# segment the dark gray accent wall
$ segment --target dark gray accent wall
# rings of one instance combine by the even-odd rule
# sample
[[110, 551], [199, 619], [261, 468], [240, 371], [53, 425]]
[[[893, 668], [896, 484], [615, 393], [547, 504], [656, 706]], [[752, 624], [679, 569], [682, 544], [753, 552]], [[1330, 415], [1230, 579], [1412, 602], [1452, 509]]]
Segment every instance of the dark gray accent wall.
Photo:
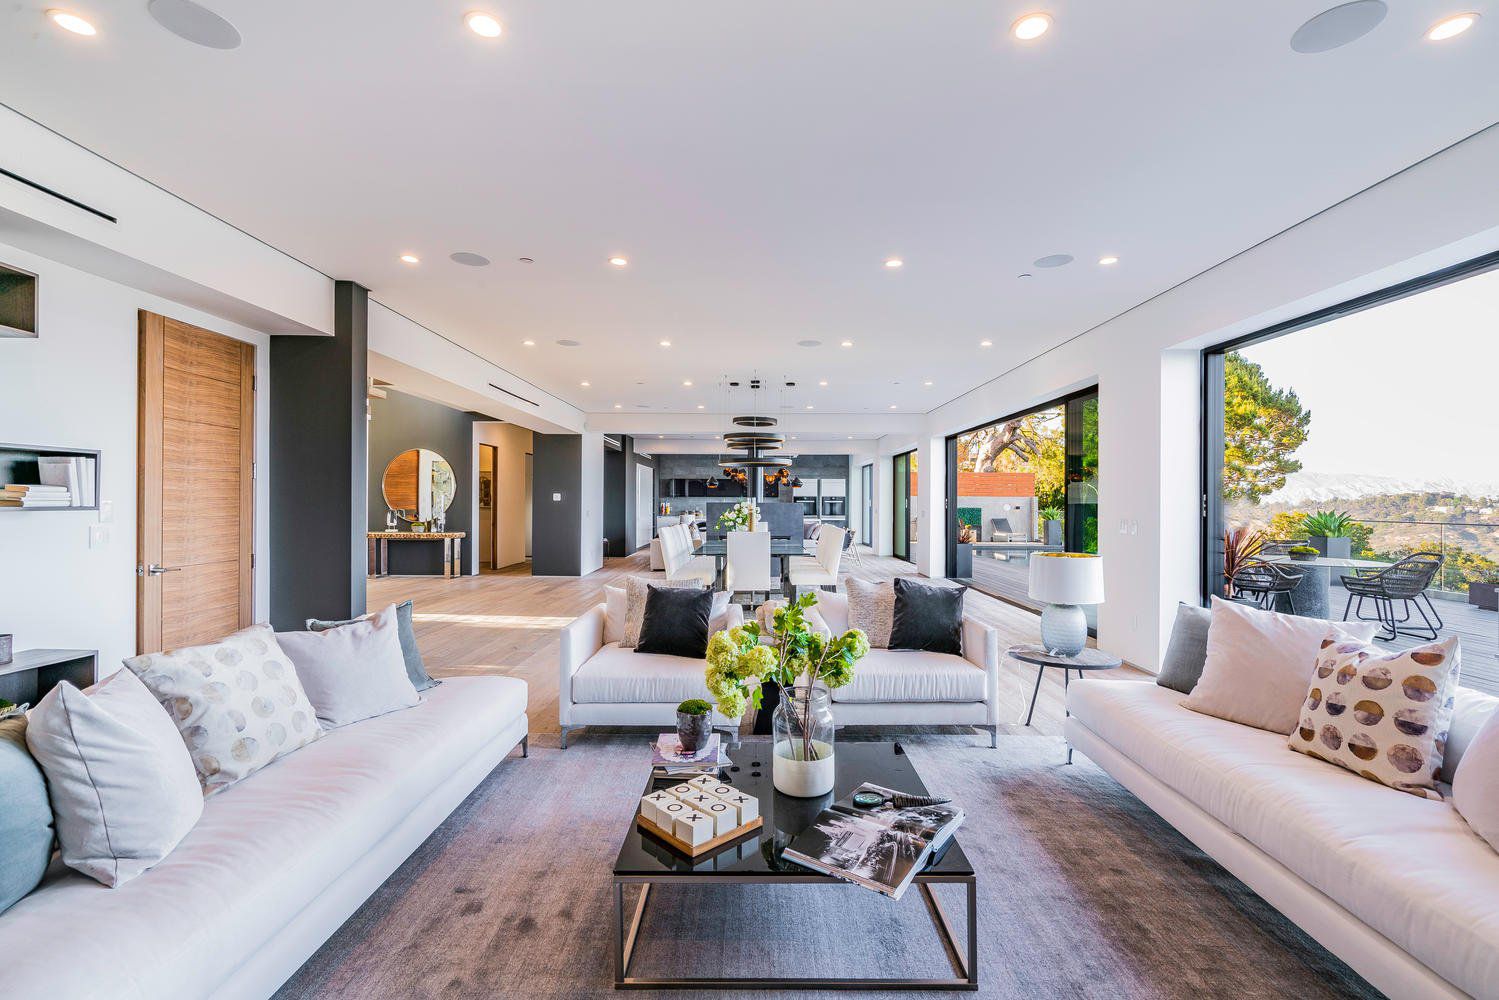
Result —
[[277, 630], [301, 630], [306, 618], [345, 619], [366, 612], [366, 415], [368, 290], [351, 281], [335, 283], [334, 336], [271, 336], [270, 341], [269, 539], [270, 621]]
[[623, 453], [606, 447], [604, 454], [604, 505], [603, 514], [604, 534], [607, 545], [606, 554], [610, 556], [626, 555], [626, 471], [628, 467]]
[[[478, 537], [471, 504], [476, 475], [474, 468], [473, 424], [478, 415], [389, 389], [387, 398], [369, 400], [369, 470], [367, 523], [370, 530], [384, 530], [388, 508], [382, 493], [383, 473], [391, 459], [409, 449], [427, 448], [444, 458], [453, 469], [457, 491], [446, 517], [446, 530], [467, 532], [461, 542], [460, 572], [468, 572], [472, 567]], [[433, 542], [411, 543], [390, 543], [390, 573], [399, 575], [442, 574], [441, 545]]]
[[582, 499], [581, 494], [581, 435], [555, 435], [538, 433], [533, 435], [532, 576], [581, 576]]
[[[650, 456], [641, 455], [635, 451], [635, 440], [632, 436], [626, 435], [621, 438], [622, 451], [625, 461], [625, 532], [626, 552], [632, 552], [650, 543], [650, 536], [637, 537], [636, 523], [638, 519], [637, 515], [636, 468], [640, 465], [654, 470], [655, 462]], [[653, 495], [659, 490], [653, 490]]]

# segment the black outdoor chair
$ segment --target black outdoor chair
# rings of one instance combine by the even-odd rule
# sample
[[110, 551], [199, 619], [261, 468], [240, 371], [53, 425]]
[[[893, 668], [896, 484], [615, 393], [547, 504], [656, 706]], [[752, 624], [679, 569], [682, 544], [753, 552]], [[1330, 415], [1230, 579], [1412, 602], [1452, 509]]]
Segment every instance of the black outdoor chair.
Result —
[[1264, 610], [1274, 610], [1278, 597], [1284, 596], [1292, 614], [1297, 613], [1292, 593], [1302, 580], [1305, 570], [1298, 567], [1277, 563], [1271, 563], [1258, 559], [1250, 559], [1236, 571], [1232, 579], [1234, 596], [1247, 598]]
[[[1444, 624], [1426, 592], [1444, 562], [1444, 556], [1434, 553], [1415, 553], [1381, 569], [1356, 569], [1353, 576], [1342, 576], [1341, 581], [1349, 596], [1343, 619], [1348, 620], [1350, 609], [1358, 620], [1379, 622], [1383, 628], [1379, 638], [1389, 642], [1400, 635], [1435, 641]], [[1412, 605], [1420, 613], [1425, 626], [1400, 627], [1411, 620]], [[1365, 599], [1374, 600], [1375, 617], [1369, 618], [1361, 613]], [[1396, 618], [1394, 606], [1397, 601], [1403, 604], [1403, 616]], [[1359, 601], [1356, 608], [1353, 604], [1355, 597]]]

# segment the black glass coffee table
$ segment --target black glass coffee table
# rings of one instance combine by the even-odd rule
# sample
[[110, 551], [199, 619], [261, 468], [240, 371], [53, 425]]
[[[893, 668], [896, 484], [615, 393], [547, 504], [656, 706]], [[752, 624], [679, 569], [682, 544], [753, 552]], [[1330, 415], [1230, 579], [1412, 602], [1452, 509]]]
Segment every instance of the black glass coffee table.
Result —
[[[747, 740], [729, 753], [733, 765], [723, 771], [724, 780], [757, 799], [764, 826], [712, 852], [691, 859], [637, 826], [635, 813], [613, 868], [616, 932], [614, 964], [616, 989], [692, 988], [977, 990], [977, 918], [976, 875], [955, 836], [915, 880], [954, 973], [952, 978], [908, 979], [882, 978], [795, 979], [721, 975], [696, 978], [654, 978], [630, 975], [631, 961], [653, 886], [774, 885], [842, 886], [849, 894], [872, 892], [781, 860], [781, 850], [831, 803], [866, 781], [914, 794], [929, 793], [909, 758], [896, 743], [838, 743], [835, 758], [835, 789], [830, 795], [811, 800], [784, 796], [774, 790], [771, 774], [771, 745], [767, 740]], [[958, 936], [932, 888], [945, 882], [964, 886], [966, 903], [966, 949], [959, 949]], [[631, 917], [626, 915], [626, 886], [641, 886]], [[678, 781], [647, 781], [642, 796]]]

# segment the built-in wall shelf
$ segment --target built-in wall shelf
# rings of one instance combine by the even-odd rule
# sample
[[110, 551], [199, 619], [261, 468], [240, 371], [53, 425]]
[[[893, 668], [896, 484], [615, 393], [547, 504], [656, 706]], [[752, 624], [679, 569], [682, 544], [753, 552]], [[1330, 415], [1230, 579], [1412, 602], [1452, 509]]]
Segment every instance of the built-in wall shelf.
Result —
[[83, 459], [77, 494], [71, 497], [73, 502], [67, 506], [23, 507], [0, 505], [0, 513], [12, 512], [98, 510], [101, 452], [97, 450], [0, 443], [0, 490], [10, 484], [29, 485], [41, 485], [41, 460], [45, 458]]
[[8, 265], [0, 264], [0, 338], [37, 338], [37, 275]]

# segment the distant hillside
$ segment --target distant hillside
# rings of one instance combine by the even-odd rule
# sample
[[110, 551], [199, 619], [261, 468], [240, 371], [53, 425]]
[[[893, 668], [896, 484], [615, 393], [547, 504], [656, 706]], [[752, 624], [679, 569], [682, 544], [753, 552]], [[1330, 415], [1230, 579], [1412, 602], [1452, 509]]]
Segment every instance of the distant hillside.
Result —
[[1485, 481], [1478, 479], [1459, 480], [1448, 477], [1431, 478], [1382, 476], [1357, 474], [1299, 472], [1288, 475], [1285, 487], [1265, 498], [1265, 504], [1277, 504], [1285, 508], [1303, 507], [1308, 504], [1326, 504], [1330, 501], [1393, 495], [1436, 494], [1486, 501], [1477, 506], [1499, 506], [1499, 481]]
[[[1345, 511], [1374, 528], [1370, 547], [1381, 552], [1413, 548], [1426, 543], [1436, 543], [1443, 535], [1447, 545], [1499, 559], [1499, 491], [1479, 495], [1425, 490], [1353, 496], [1317, 497], [1297, 504], [1278, 501], [1287, 491], [1276, 493], [1277, 502], [1266, 502], [1257, 506], [1231, 505], [1225, 512], [1226, 523], [1265, 529], [1276, 514], [1286, 511], [1309, 511], [1321, 508], [1334, 508]], [[1440, 522], [1444, 525], [1411, 523], [1417, 521]], [[1382, 477], [1347, 477], [1369, 481]], [[1380, 521], [1401, 522], [1393, 524], [1375, 524]]]

